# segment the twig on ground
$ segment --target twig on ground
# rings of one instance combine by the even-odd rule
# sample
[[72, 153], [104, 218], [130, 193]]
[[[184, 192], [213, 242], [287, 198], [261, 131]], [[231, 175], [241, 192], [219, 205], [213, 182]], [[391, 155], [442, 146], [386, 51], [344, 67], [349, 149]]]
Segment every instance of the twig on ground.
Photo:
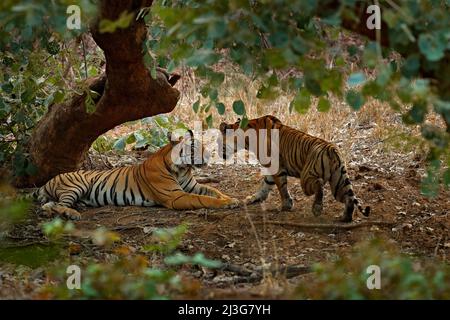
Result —
[[379, 221], [366, 221], [358, 223], [353, 224], [343, 223], [331, 223], [327, 224], [315, 223], [302, 223], [278, 221], [269, 221], [261, 222], [253, 222], [258, 225], [265, 224], [270, 224], [275, 225], [295, 227], [309, 229], [340, 229], [349, 230], [364, 227], [372, 226], [376, 225], [385, 226], [392, 226], [396, 224], [395, 222]]
[[143, 215], [139, 212], [135, 212], [135, 213], [128, 214], [123, 216], [118, 217], [116, 220], [116, 224], [120, 224], [118, 223], [123, 219], [131, 217], [137, 215]]
[[224, 271], [235, 273], [237, 275], [233, 279], [233, 283], [252, 283], [260, 281], [263, 279], [265, 274], [278, 275], [284, 275], [284, 277], [288, 279], [304, 274], [311, 273], [312, 271], [311, 267], [302, 265], [292, 265], [284, 266], [277, 268], [272, 268], [268, 270], [257, 270], [251, 271], [243, 267], [225, 262], [219, 270]]
[[109, 230], [114, 231], [120, 231], [134, 229], [142, 229], [145, 227], [152, 226], [163, 225], [166, 223], [164, 222], [159, 222], [151, 221], [153, 222], [142, 223], [138, 223], [126, 225], [122, 225], [110, 228], [109, 229]]

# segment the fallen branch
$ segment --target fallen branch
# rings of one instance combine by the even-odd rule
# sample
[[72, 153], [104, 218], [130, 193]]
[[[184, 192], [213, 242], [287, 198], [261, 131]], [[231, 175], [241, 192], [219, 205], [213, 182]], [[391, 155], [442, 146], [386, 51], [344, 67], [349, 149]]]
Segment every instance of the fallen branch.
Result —
[[217, 270], [235, 273], [237, 275], [233, 279], [233, 283], [252, 283], [260, 281], [265, 277], [263, 276], [272, 275], [272, 276], [283, 275], [287, 279], [312, 272], [312, 268], [310, 266], [298, 265], [292, 265], [286, 266], [276, 267], [266, 270], [252, 270], [252, 271], [240, 266], [228, 263], [225, 263]]
[[348, 230], [377, 225], [384, 226], [392, 226], [396, 224], [395, 222], [379, 221], [366, 221], [358, 223], [351, 224], [345, 223], [331, 223], [327, 224], [317, 223], [298, 223], [294, 222], [274, 221], [259, 221], [254, 223], [259, 225], [266, 224], [295, 227], [310, 229], [339, 229]]
[[157, 222], [151, 221], [153, 222], [147, 222], [137, 223], [125, 225], [120, 225], [115, 227], [109, 228], [107, 228], [111, 231], [121, 231], [135, 229], [143, 229], [146, 227], [165, 225], [166, 221], [162, 222]]

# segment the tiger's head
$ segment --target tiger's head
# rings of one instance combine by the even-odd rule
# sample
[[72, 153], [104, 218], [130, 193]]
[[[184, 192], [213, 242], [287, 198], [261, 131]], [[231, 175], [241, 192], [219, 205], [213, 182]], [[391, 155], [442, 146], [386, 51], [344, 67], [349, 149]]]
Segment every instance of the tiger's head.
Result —
[[277, 118], [271, 115], [267, 115], [262, 117], [245, 121], [247, 122], [244, 126], [241, 119], [239, 119], [234, 123], [229, 124], [224, 122], [221, 123], [219, 129], [220, 133], [217, 140], [219, 151], [222, 151], [222, 156], [225, 161], [234, 155], [237, 152], [244, 149], [253, 152], [256, 150], [250, 150], [252, 145], [256, 147], [257, 143], [251, 143], [251, 140], [257, 141], [258, 137], [257, 130], [262, 129], [273, 128], [275, 124], [281, 124], [281, 121]]
[[192, 130], [188, 130], [186, 134], [177, 138], [172, 133], [168, 132], [168, 138], [170, 142], [171, 147], [170, 157], [173, 164], [181, 168], [193, 167], [202, 167], [206, 165], [209, 161], [210, 157], [210, 153], [206, 149], [200, 139], [195, 138]]

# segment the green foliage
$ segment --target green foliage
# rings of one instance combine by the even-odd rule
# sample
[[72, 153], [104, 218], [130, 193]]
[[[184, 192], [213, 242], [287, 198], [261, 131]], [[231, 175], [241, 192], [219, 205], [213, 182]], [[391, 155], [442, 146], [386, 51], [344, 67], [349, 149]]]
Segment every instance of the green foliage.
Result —
[[[357, 245], [351, 255], [346, 254], [340, 255], [335, 261], [314, 265], [314, 276], [305, 285], [301, 283], [297, 289], [297, 297], [304, 299], [426, 299], [450, 299], [450, 270], [448, 265], [426, 259], [411, 258], [400, 253], [397, 249], [381, 240], [375, 239]], [[368, 290], [367, 285], [367, 279], [371, 274], [367, 274], [367, 268], [372, 265], [380, 266], [381, 275], [381, 289]]]
[[[81, 76], [82, 62], [75, 49], [72, 39], [86, 31], [90, 20], [96, 13], [96, 5], [87, 0], [73, 1], [37, 1], [33, 0], [17, 1], [3, 1], [0, 5], [0, 135], [0, 166], [8, 165], [13, 168], [13, 173], [17, 176], [32, 175], [36, 174], [36, 167], [30, 162], [27, 150], [27, 145], [34, 126], [47, 110], [50, 105], [61, 103], [70, 92], [67, 84], [70, 80], [74, 82], [82, 79], [85, 75]], [[69, 16], [66, 12], [68, 6], [73, 4], [81, 6], [81, 30], [68, 30], [65, 22]], [[70, 64], [75, 78], [69, 80], [67, 76]], [[95, 73], [94, 69], [91, 65], [90, 74]]]
[[[358, 20], [355, 11], [362, 2], [370, 6], [373, 1], [343, 1], [339, 6], [333, 5], [328, 1], [315, 0], [307, 1], [291, 1], [283, 0], [260, 2], [238, 0], [209, 2], [190, 0], [173, 1], [161, 0], [153, 4], [150, 30], [156, 29], [159, 35], [151, 40], [153, 51], [173, 68], [185, 64], [196, 69], [196, 75], [205, 80], [202, 92], [203, 97], [210, 100], [203, 109], [198, 100], [193, 106], [195, 111], [206, 110], [205, 116], [212, 123], [212, 114], [208, 114], [210, 104], [215, 105], [220, 98], [220, 86], [224, 80], [213, 81], [218, 66], [225, 61], [231, 61], [245, 74], [262, 82], [257, 94], [258, 99], [269, 99], [281, 94], [294, 94], [288, 109], [304, 114], [309, 110], [313, 95], [319, 98], [318, 109], [324, 112], [331, 108], [325, 95], [334, 95], [345, 100], [352, 109], [359, 110], [371, 97], [389, 103], [395, 110], [400, 111], [399, 101], [413, 107], [404, 113], [403, 118], [406, 124], [423, 126], [427, 115], [432, 108], [446, 121], [447, 130], [439, 129], [442, 134], [436, 135], [430, 143], [430, 157], [442, 160], [449, 146], [450, 111], [448, 107], [450, 84], [445, 74], [449, 72], [447, 59], [450, 48], [448, 44], [450, 26], [449, 3], [444, 1], [400, 1], [393, 5], [388, 2], [382, 2], [383, 35], [389, 40], [389, 48], [382, 48], [376, 41], [367, 42], [361, 50], [353, 45], [336, 48], [338, 56], [331, 66], [323, 59], [323, 51], [330, 47], [330, 39], [337, 40], [343, 20]], [[362, 55], [361, 70], [350, 71], [342, 56], [346, 54], [353, 56]], [[282, 80], [277, 79], [277, 71], [300, 70], [302, 77], [292, 73]], [[385, 62], [393, 50], [404, 56], [403, 60]], [[244, 115], [243, 108], [234, 102], [232, 110], [238, 115]], [[374, 79], [366, 79], [365, 74], [373, 68]], [[348, 90], [343, 82], [345, 74], [350, 74], [347, 80]], [[427, 79], [431, 75], [438, 80], [431, 82]]]
[[[145, 62], [154, 78], [157, 66], [166, 67], [170, 72], [181, 66], [191, 66], [202, 83], [200, 90], [202, 97], [193, 104], [194, 111], [202, 114], [207, 124], [212, 126], [215, 109], [220, 116], [229, 108], [243, 117], [242, 126], [247, 121], [243, 104], [226, 106], [222, 97], [225, 74], [219, 66], [224, 62], [231, 62], [245, 75], [261, 82], [257, 95], [257, 99], [272, 99], [281, 94], [293, 96], [289, 109], [303, 114], [309, 110], [313, 97], [318, 97], [318, 110], [325, 112], [330, 109], [328, 97], [332, 95], [345, 100], [351, 108], [358, 110], [372, 98], [384, 101], [403, 114], [405, 124], [422, 126], [431, 110], [441, 115], [447, 125], [447, 131], [440, 129], [441, 134], [434, 134], [430, 141], [430, 159], [444, 159], [449, 145], [450, 120], [448, 66], [450, 18], [448, 1], [399, 1], [394, 5], [389, 2], [382, 2], [383, 35], [389, 42], [389, 48], [381, 48], [377, 42], [366, 42], [362, 49], [354, 45], [334, 47], [330, 42], [338, 40], [343, 20], [356, 20], [355, 9], [362, 4], [372, 4], [372, 1], [347, 1], [337, 2], [321, 0], [297, 1], [280, 0], [264, 2], [240, 0], [207, 2], [196, 0], [159, 0], [154, 2], [145, 20], [149, 27], [149, 36], [143, 45]], [[88, 0], [66, 1], [11, 0], [0, 3], [0, 163], [13, 165], [16, 175], [35, 174], [35, 169], [28, 159], [26, 145], [33, 126], [51, 104], [60, 102], [71, 93], [63, 76], [65, 70], [60, 58], [68, 56], [74, 70], [83, 70], [86, 66], [74, 57], [78, 53], [68, 46], [68, 41], [85, 32], [90, 22], [96, 15], [96, 4]], [[165, 138], [138, 132], [116, 142], [115, 147], [122, 150], [128, 144], [159, 146]], [[66, 26], [66, 9], [69, 4], [79, 5], [82, 13], [82, 30], [68, 30]], [[132, 15], [127, 11], [114, 21], [100, 21], [101, 32], [113, 32], [130, 24]], [[351, 70], [344, 57], [362, 55], [360, 70]], [[85, 101], [87, 113], [95, 110], [94, 97], [87, 91]], [[405, 59], [397, 61], [388, 61], [391, 51], [399, 52]], [[330, 64], [323, 52], [331, 47], [335, 58]], [[90, 66], [87, 70], [88, 75], [98, 74], [98, 68]], [[400, 107], [400, 103], [412, 106], [405, 111]], [[365, 80], [366, 70], [375, 76]], [[83, 77], [77, 73], [75, 80]]]
[[186, 264], [203, 266], [209, 268], [217, 268], [221, 266], [221, 262], [219, 261], [207, 259], [202, 253], [197, 253], [193, 256], [188, 256], [180, 252], [175, 251], [181, 243], [183, 237], [187, 231], [187, 225], [182, 224], [174, 228], [157, 229], [153, 231], [152, 238], [152, 243], [147, 245], [142, 248], [144, 252], [156, 252], [165, 255], [164, 262], [170, 266], [186, 265]]
[[3, 233], [7, 231], [15, 224], [20, 222], [26, 218], [29, 205], [29, 201], [26, 199], [18, 199], [14, 189], [9, 186], [1, 181], [0, 182], [0, 240], [2, 239]]
[[168, 299], [170, 295], [181, 291], [183, 287], [180, 277], [176, 275], [173, 271], [150, 267], [150, 264], [147, 258], [141, 255], [130, 255], [129, 249], [125, 248], [119, 248], [115, 252], [118, 257], [115, 261], [108, 263], [99, 263], [91, 262], [86, 265], [81, 265], [82, 268], [81, 289], [73, 290], [68, 290], [65, 280], [67, 277], [64, 266], [57, 269], [52, 272], [52, 279], [61, 285], [46, 287], [42, 292], [49, 297], [59, 299]]
[[67, 222], [59, 218], [57, 218], [49, 222], [45, 222], [42, 227], [43, 233], [49, 238], [53, 240], [55, 240], [61, 238], [64, 234], [69, 234], [75, 230], [75, 227], [73, 223], [69, 221]]
[[140, 123], [146, 128], [139, 129], [127, 135], [117, 139], [112, 146], [113, 149], [121, 151], [125, 150], [127, 145], [132, 145], [135, 149], [148, 148], [154, 150], [165, 145], [169, 142], [167, 138], [167, 133], [177, 130], [188, 130], [184, 123], [173, 117], [162, 115], [152, 117], [143, 119]]
[[208, 259], [205, 257], [203, 253], [197, 253], [193, 256], [192, 257], [185, 255], [181, 253], [174, 253], [176, 254], [166, 257], [164, 260], [167, 265], [187, 265], [185, 264], [204, 266], [202, 267], [211, 268], [218, 268], [222, 265], [220, 261]]
[[152, 235], [153, 237], [153, 243], [147, 245], [143, 247], [143, 251], [148, 251], [157, 252], [165, 254], [169, 254], [173, 252], [180, 244], [184, 235], [187, 231], [187, 225], [182, 224], [174, 228], [170, 228], [160, 229], [155, 230]]
[[[113, 252], [116, 258], [111, 262], [100, 263], [89, 261], [79, 261], [82, 267], [81, 284], [81, 290], [68, 290], [65, 281], [67, 277], [64, 266], [57, 267], [51, 272], [51, 276], [58, 285], [47, 286], [42, 292], [48, 297], [64, 299], [167, 299], [174, 295], [188, 290], [191, 283], [190, 279], [183, 279], [174, 271], [169, 268], [184, 265], [199, 265], [209, 268], [216, 268], [221, 266], [220, 262], [207, 259], [203, 254], [198, 253], [191, 257], [175, 251], [187, 230], [186, 224], [174, 228], [158, 229], [153, 230], [153, 243], [142, 247], [144, 253], [161, 255], [165, 265], [155, 266], [146, 255], [132, 253], [128, 247], [124, 246], [116, 247]], [[56, 229], [62, 230], [59, 222], [52, 222], [57, 225]], [[77, 231], [71, 230], [69, 234], [76, 235]], [[95, 241], [96, 245], [105, 245]], [[93, 231], [94, 236], [99, 231]], [[71, 262], [71, 264], [78, 264], [78, 262]], [[44, 230], [49, 228], [47, 224]]]
[[104, 153], [113, 149], [114, 144], [114, 140], [104, 135], [103, 135], [101, 136], [100, 136], [93, 142], [92, 147], [94, 150], [100, 153]]

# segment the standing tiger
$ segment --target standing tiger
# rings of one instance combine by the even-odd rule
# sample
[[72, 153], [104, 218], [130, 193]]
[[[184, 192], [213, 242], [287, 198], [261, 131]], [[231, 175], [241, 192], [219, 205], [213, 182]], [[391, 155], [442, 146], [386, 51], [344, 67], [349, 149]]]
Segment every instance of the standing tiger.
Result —
[[239, 148], [236, 142], [240, 134], [245, 139], [241, 147], [253, 152], [259, 158], [259, 152], [255, 148], [249, 144], [249, 138], [246, 132], [249, 128], [255, 130], [258, 141], [256, 148], [261, 148], [259, 144], [260, 134], [259, 130], [263, 129], [262, 135], [267, 142], [269, 150], [271, 145], [271, 130], [278, 129], [279, 141], [277, 145], [279, 156], [279, 164], [277, 173], [265, 176], [261, 183], [260, 189], [252, 196], [247, 198], [246, 203], [250, 204], [266, 200], [272, 188], [276, 185], [281, 197], [283, 210], [290, 210], [293, 206], [293, 201], [287, 187], [287, 176], [300, 178], [303, 191], [308, 196], [315, 195], [312, 212], [316, 216], [321, 215], [323, 208], [323, 188], [325, 183], [329, 182], [334, 198], [338, 201], [345, 204], [345, 209], [341, 221], [346, 222], [352, 221], [355, 204], [366, 217], [370, 212], [370, 207], [362, 208], [359, 201], [354, 194], [351, 183], [349, 179], [344, 161], [336, 146], [324, 140], [282, 124], [280, 120], [273, 116], [268, 115], [255, 119], [249, 120], [246, 128], [240, 131], [240, 120], [233, 124], [221, 123], [220, 128], [220, 133], [218, 141], [219, 148], [223, 153], [223, 158], [228, 160]]
[[107, 205], [126, 206], [148, 206], [161, 205], [171, 209], [186, 209], [234, 207], [238, 205], [238, 200], [231, 198], [212, 187], [200, 184], [195, 179], [192, 173], [193, 166], [198, 167], [205, 166], [210, 156], [199, 140], [193, 138], [193, 133], [189, 130], [189, 134], [174, 142], [169, 135], [169, 143], [148, 158], [142, 164], [108, 170], [82, 170], [74, 172], [60, 174], [49, 181], [34, 194], [42, 204], [42, 209], [48, 214], [54, 213], [78, 220], [82, 217], [79, 212], [71, 207], [78, 203], [95, 207]]

